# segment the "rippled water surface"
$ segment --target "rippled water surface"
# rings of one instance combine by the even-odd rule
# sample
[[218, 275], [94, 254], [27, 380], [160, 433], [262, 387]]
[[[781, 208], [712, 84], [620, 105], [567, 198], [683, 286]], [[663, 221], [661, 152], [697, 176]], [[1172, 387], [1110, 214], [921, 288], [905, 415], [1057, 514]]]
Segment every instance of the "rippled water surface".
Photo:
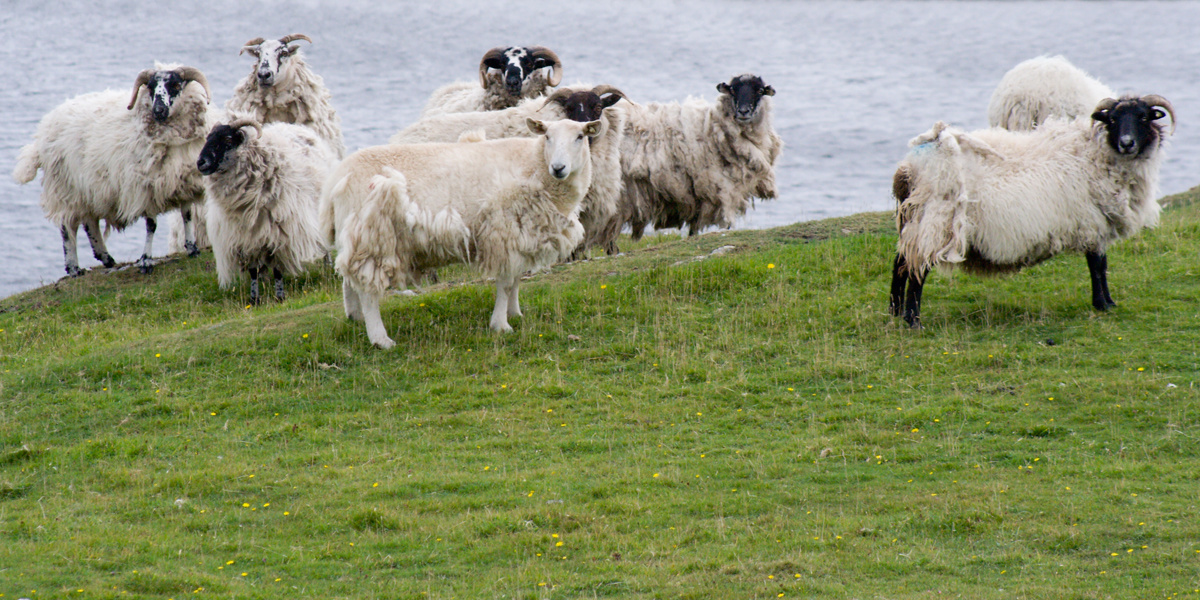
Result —
[[[326, 79], [341, 117], [348, 150], [381, 143], [416, 118], [431, 90], [453, 79], [473, 80], [482, 52], [497, 45], [546, 45], [563, 59], [567, 82], [609, 83], [621, 87], [634, 101], [671, 101], [692, 95], [713, 99], [716, 84], [742, 72], [755, 72], [776, 88], [775, 125], [787, 144], [778, 167], [779, 200], [760, 204], [739, 226], [758, 228], [890, 207], [890, 170], [906, 151], [906, 141], [941, 118], [971, 128], [984, 126], [987, 100], [1000, 76], [1019, 61], [1042, 54], [1062, 54], [1119, 92], [1158, 93], [1174, 102], [1181, 123], [1162, 173], [1163, 193], [1179, 192], [1200, 181], [1200, 43], [1200, 2], [866, 2], [599, 0], [508, 2], [442, 0], [436, 3], [344, 1], [330, 2], [263, 2], [214, 0], [202, 3], [0, 2], [0, 173], [0, 297], [56, 280], [63, 274], [60, 238], [39, 209], [40, 180], [18, 187], [8, 175], [41, 116], [68, 97], [97, 90], [130, 88], [137, 72], [158, 60], [192, 64], [207, 73], [217, 106], [223, 106], [239, 79], [250, 71], [250, 59], [237, 53], [242, 43], [254, 37], [304, 32], [317, 42], [305, 50], [309, 64]], [[144, 233], [137, 226], [115, 236], [108, 246], [119, 262], [139, 257]], [[80, 259], [84, 267], [97, 265], [81, 235]], [[164, 230], [155, 242], [159, 253], [167, 246]]]

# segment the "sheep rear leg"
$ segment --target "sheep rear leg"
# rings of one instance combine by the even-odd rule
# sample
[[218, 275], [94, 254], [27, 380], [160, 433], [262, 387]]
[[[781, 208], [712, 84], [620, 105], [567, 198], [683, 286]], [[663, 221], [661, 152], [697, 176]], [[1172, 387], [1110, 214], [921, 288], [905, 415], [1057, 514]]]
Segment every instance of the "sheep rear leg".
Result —
[[508, 290], [507, 313], [507, 317], [522, 317], [523, 313], [521, 310], [519, 300], [519, 289], [520, 278], [517, 278]]
[[358, 292], [353, 288], [348, 279], [343, 279], [342, 290], [343, 288], [343, 303], [346, 317], [352, 320], [362, 322], [364, 321], [364, 316]]
[[514, 284], [498, 277], [495, 286], [496, 296], [494, 309], [490, 321], [490, 328], [494, 331], [499, 333], [510, 332], [514, 329], [508, 324], [508, 315], [509, 291]]
[[380, 307], [380, 297], [372, 294], [363, 292], [357, 295], [361, 304], [361, 310], [368, 337], [373, 344], [382, 349], [390, 349], [395, 345], [394, 341], [388, 337], [386, 327], [382, 321]]
[[1107, 283], [1107, 254], [1096, 252], [1085, 253], [1089, 269], [1092, 288], [1092, 304], [1097, 310], [1105, 311], [1117, 304], [1112, 300]]
[[183, 222], [183, 228], [185, 241], [184, 246], [186, 252], [189, 257], [197, 257], [200, 253], [196, 241], [195, 222], [193, 218], [192, 204], [180, 209]]
[[273, 273], [275, 280], [275, 296], [277, 301], [281, 302], [286, 299], [286, 295], [283, 282], [283, 273], [279, 267], [273, 268]]
[[84, 223], [84, 229], [92, 248], [94, 257], [99, 261], [107, 268], [113, 268], [116, 263], [107, 250], [105, 242], [97, 219], [92, 219]]
[[77, 245], [77, 226], [62, 226], [60, 229], [63, 245], [65, 268], [68, 277], [73, 277], [81, 276], [83, 273], [78, 264]]
[[894, 260], [889, 303], [889, 312], [894, 317], [900, 317], [903, 311], [905, 302], [905, 289], [907, 281], [906, 266], [904, 259], [900, 254], [897, 254]]
[[154, 262], [151, 257], [154, 236], [157, 226], [156, 221], [153, 217], [145, 216], [146, 232], [146, 239], [143, 254], [136, 264], [140, 273], [144, 274], [148, 274], [152, 272], [154, 266]]
[[258, 305], [260, 302], [259, 275], [260, 270], [256, 267], [250, 267], [247, 269], [250, 279], [250, 297], [249, 301], [250, 305]]
[[923, 289], [924, 279], [928, 271], [917, 273], [910, 270], [907, 276], [904, 309], [903, 317], [906, 323], [913, 329], [923, 329], [920, 318], [920, 306]]

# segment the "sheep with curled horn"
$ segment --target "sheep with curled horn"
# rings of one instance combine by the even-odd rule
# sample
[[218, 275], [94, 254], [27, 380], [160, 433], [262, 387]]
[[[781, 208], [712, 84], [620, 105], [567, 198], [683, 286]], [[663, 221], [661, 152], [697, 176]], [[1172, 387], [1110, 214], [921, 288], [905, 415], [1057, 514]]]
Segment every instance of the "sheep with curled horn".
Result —
[[496, 111], [455, 113], [432, 116], [418, 121], [392, 137], [388, 143], [403, 144], [520, 137], [533, 136], [526, 123], [527, 118], [568, 119], [580, 122], [601, 121], [610, 133], [591, 139], [592, 183], [581, 205], [579, 219], [584, 228], [584, 240], [572, 255], [571, 259], [580, 259], [588, 247], [606, 243], [611, 236], [607, 229], [615, 215], [622, 188], [620, 149], [624, 135], [626, 118], [625, 110], [615, 106], [626, 95], [615, 87], [607, 85], [594, 86], [576, 85], [558, 89], [548, 97], [526, 100], [514, 107]]
[[227, 124], [219, 124], [212, 129], [196, 164], [198, 171], [205, 176], [208, 218], [219, 284], [222, 289], [229, 288], [242, 270], [250, 275], [250, 304], [259, 303], [259, 275], [273, 269], [276, 300], [284, 300], [283, 276], [300, 274], [305, 265], [326, 255], [323, 235], [319, 227], [318, 210], [321, 187], [337, 156], [324, 139], [307, 127], [285, 123], [259, 124], [255, 118], [240, 117]]
[[[1052, 119], [1025, 133], [995, 128], [967, 133], [938, 121], [931, 130], [910, 141], [911, 152], [897, 167], [894, 179], [899, 237], [891, 282], [890, 311], [914, 328], [921, 328], [920, 304], [926, 275], [933, 266], [946, 270], [957, 268], [981, 274], [1012, 272], [1041, 262], [1069, 249], [1084, 253], [1089, 267], [1093, 308], [1103, 312], [1115, 306], [1107, 282], [1107, 247], [1158, 223], [1157, 181], [1166, 137], [1174, 132], [1175, 114], [1171, 103], [1159, 95], [1103, 99], [1090, 115], [1070, 120]], [[1170, 116], [1171, 131], [1158, 121]]]
[[[439, 114], [499, 110], [515, 106], [523, 100], [544, 95], [549, 88], [558, 87], [562, 77], [562, 63], [558, 56], [550, 49], [540, 46], [527, 47], [496, 47], [485, 53], [479, 64], [479, 88], [468, 82], [456, 82], [441, 87], [432, 94], [421, 114], [422, 119]], [[548, 77], [544, 74], [547, 68], [551, 71]]]
[[202, 200], [203, 186], [193, 165], [203, 145], [211, 117], [209, 84], [201, 71], [193, 67], [156, 63], [154, 68], [141, 71], [135, 79], [131, 100], [126, 92], [113, 90], [82, 95], [68, 100], [49, 112], [39, 123], [33, 142], [22, 149], [13, 175], [18, 184], [32, 181], [40, 168], [44, 171], [41, 205], [48, 219], [60, 229], [67, 275], [81, 275], [76, 247], [78, 227], [83, 224], [95, 257], [107, 268], [116, 263], [107, 250], [99, 220], [120, 231], [139, 218], [145, 220], [147, 234], [143, 254], [136, 264], [144, 274], [153, 269], [152, 247], [158, 214], [181, 208], [185, 248], [192, 257], [197, 254], [191, 216], [193, 207]]

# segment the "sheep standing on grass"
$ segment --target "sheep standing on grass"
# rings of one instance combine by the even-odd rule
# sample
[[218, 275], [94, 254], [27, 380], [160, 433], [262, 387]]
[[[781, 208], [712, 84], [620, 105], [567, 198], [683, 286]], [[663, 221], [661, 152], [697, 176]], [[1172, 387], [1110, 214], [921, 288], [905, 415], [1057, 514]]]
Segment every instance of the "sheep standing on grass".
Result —
[[33, 142], [22, 149], [13, 177], [20, 183], [32, 181], [40, 167], [44, 172], [41, 205], [48, 219], [59, 227], [63, 242], [67, 275], [80, 275], [76, 239], [78, 228], [82, 223], [96, 258], [108, 268], [116, 265], [105, 245], [99, 221], [120, 230], [140, 218], [145, 219], [147, 233], [143, 254], [136, 264], [144, 274], [153, 270], [152, 246], [157, 216], [172, 209], [182, 209], [186, 246], [189, 255], [197, 255], [191, 224], [191, 207], [202, 199], [203, 186], [194, 165], [208, 130], [210, 92], [204, 74], [192, 67], [156, 64], [155, 68], [142, 71], [136, 79], [131, 101], [127, 92], [109, 91], [80, 95], [60, 105], [41, 119]]
[[[562, 63], [554, 52], [541, 46], [526, 47], [493, 48], [483, 55], [479, 67], [479, 87], [469, 82], [455, 82], [439, 88], [432, 94], [421, 114], [422, 119], [439, 114], [498, 110], [515, 106], [523, 99], [536, 98], [560, 83], [562, 75]], [[543, 73], [546, 68], [550, 69], [549, 78]]]
[[611, 108], [626, 96], [612, 85], [574, 86], [557, 90], [547, 98], [526, 100], [514, 107], [495, 111], [455, 113], [432, 116], [419, 121], [393, 136], [388, 143], [454, 142], [466, 135], [484, 139], [533, 136], [526, 123], [527, 118], [567, 118], [580, 122], [605, 119], [607, 133], [591, 143], [592, 183], [581, 205], [579, 219], [585, 230], [584, 240], [571, 258], [580, 259], [588, 247], [607, 241], [607, 227], [615, 215], [623, 184], [620, 160], [620, 146], [623, 139], [626, 120], [624, 108]]
[[920, 303], [925, 277], [931, 267], [956, 267], [984, 274], [1019, 270], [1043, 261], [1065, 250], [1084, 251], [1091, 275], [1093, 307], [1102, 312], [1115, 305], [1108, 290], [1106, 249], [1113, 243], [1157, 224], [1160, 207], [1157, 201], [1157, 180], [1166, 133], [1159, 120], [1169, 115], [1174, 129], [1175, 116], [1170, 103], [1158, 95], [1101, 100], [1091, 116], [1070, 120], [1052, 119], [1030, 132], [1012, 132], [997, 128], [967, 133], [938, 122], [933, 129], [911, 140], [911, 153], [899, 164], [894, 179], [899, 235], [891, 285], [890, 311], [916, 329], [920, 327]]
[[197, 168], [205, 177], [209, 224], [220, 288], [228, 289], [242, 269], [250, 275], [250, 304], [259, 303], [259, 274], [273, 269], [276, 300], [284, 300], [283, 274], [297, 275], [305, 265], [325, 255], [325, 247], [318, 221], [318, 209], [321, 187], [336, 158], [334, 151], [311, 129], [298, 125], [275, 123], [262, 126], [253, 119], [239, 118], [228, 124], [216, 125], [210, 134], [197, 162]]
[[1043, 56], [1021, 62], [1005, 74], [991, 97], [988, 108], [988, 125], [1015, 131], [1031, 130], [1052, 117], [1071, 119], [1088, 114], [1102, 99], [1117, 97], [1112, 90], [1072, 64], [1062, 56], [1047, 57]]
[[746, 74], [735, 77], [728, 83], [718, 83], [719, 97], [715, 105], [695, 98], [682, 103], [617, 104], [629, 113], [620, 155], [625, 182], [617, 214], [600, 242], [611, 252], [616, 251], [615, 238], [625, 224], [631, 225], [633, 239], [640, 239], [649, 224], [659, 228], [687, 227], [690, 236], [709, 226], [731, 227], [737, 217], [744, 214], [755, 198], [770, 199], [776, 196], [774, 166], [784, 144], [771, 126], [770, 97], [776, 92], [758, 76]]
[[582, 239], [583, 231], [577, 217], [579, 206], [591, 182], [590, 139], [604, 133], [604, 121], [584, 123], [566, 120], [544, 123], [529, 118], [528, 125], [540, 137], [493, 140], [470, 143], [390, 145], [363, 149], [351, 155], [332, 172], [322, 192], [322, 225], [337, 250], [336, 268], [343, 277], [344, 308], [349, 319], [364, 321], [370, 341], [381, 348], [393, 347], [380, 314], [380, 302], [389, 286], [414, 284], [427, 270], [458, 262], [470, 262], [486, 275], [495, 277], [496, 300], [489, 326], [496, 331], [512, 331], [507, 318], [521, 315], [517, 288], [522, 274], [531, 268], [549, 266], [567, 257]]

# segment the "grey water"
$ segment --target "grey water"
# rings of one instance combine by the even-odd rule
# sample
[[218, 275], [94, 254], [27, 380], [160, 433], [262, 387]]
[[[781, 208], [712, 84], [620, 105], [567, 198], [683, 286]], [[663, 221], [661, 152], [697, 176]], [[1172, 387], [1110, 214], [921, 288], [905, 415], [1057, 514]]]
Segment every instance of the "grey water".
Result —
[[[773, 120], [787, 146], [777, 166], [778, 200], [759, 203], [738, 227], [763, 228], [890, 207], [891, 168], [906, 154], [906, 141], [940, 119], [969, 128], [986, 127], [986, 103], [997, 81], [1017, 62], [1043, 54], [1061, 54], [1119, 92], [1157, 93], [1173, 101], [1180, 124], [1161, 174], [1162, 193], [1179, 193], [1200, 180], [1200, 53], [1200, 2], [1126, 2], [671, 0], [442, 0], [435, 2], [359, 0], [155, 2], [36, 1], [0, 0], [0, 265], [0, 297], [56, 281], [64, 274], [60, 237], [39, 209], [40, 179], [21, 187], [10, 178], [19, 148], [28, 143], [40, 117], [69, 96], [106, 89], [131, 89], [136, 74], [157, 60], [192, 65], [207, 73], [216, 106], [223, 106], [239, 79], [250, 72], [250, 59], [237, 53], [245, 40], [300, 32], [316, 40], [304, 49], [309, 64], [324, 78], [341, 118], [348, 150], [384, 143], [391, 134], [415, 120], [432, 90], [453, 80], [475, 80], [480, 56], [493, 46], [544, 45], [556, 51], [564, 63], [565, 81], [614, 84], [636, 102], [683, 100], [687, 95], [715, 99], [715, 85], [745, 71], [759, 74], [776, 89]], [[139, 257], [144, 230], [138, 225], [113, 236], [108, 247], [119, 262]], [[97, 266], [81, 235], [81, 266]], [[161, 227], [155, 245], [157, 255], [165, 251], [167, 235]]]

